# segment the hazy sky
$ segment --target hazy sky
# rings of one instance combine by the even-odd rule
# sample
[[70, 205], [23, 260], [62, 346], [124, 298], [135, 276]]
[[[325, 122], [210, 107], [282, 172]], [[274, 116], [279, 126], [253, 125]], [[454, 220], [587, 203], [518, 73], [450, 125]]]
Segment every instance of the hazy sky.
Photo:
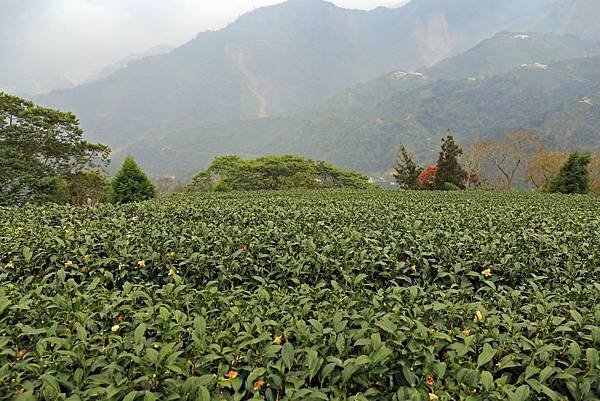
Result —
[[[0, 0], [3, 4], [0, 14], [0, 50], [4, 56], [10, 57], [17, 65], [16, 69], [22, 69], [21, 65], [45, 64], [44, 69], [72, 79], [77, 79], [125, 56], [146, 50], [160, 44], [179, 45], [192, 38], [200, 31], [222, 28], [242, 14], [258, 7], [279, 3], [283, 0]], [[391, 6], [398, 5], [401, 0], [332, 0], [338, 7], [370, 9], [380, 5]]]

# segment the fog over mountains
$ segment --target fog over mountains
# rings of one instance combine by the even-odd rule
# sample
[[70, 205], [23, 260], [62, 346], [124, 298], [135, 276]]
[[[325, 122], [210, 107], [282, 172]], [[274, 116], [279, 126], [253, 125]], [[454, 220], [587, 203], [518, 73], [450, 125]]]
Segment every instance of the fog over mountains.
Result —
[[343, 9], [322, 0], [293, 0], [252, 11], [220, 31], [201, 33], [193, 40], [166, 53], [130, 62], [98, 79], [72, 89], [56, 91], [34, 98], [40, 104], [76, 112], [91, 139], [109, 144], [120, 154], [130, 153], [139, 158], [143, 166], [157, 173], [183, 173], [203, 167], [217, 154], [236, 152], [251, 155], [287, 152], [331, 160], [341, 166], [374, 173], [387, 169], [400, 142], [412, 145], [424, 159], [438, 146], [438, 139], [449, 128], [465, 141], [515, 128], [538, 129], [553, 146], [600, 146], [592, 121], [600, 121], [595, 101], [580, 107], [581, 97], [600, 98], [597, 73], [600, 33], [593, 9], [598, 0], [414, 0], [401, 8], [379, 8], [369, 11]]

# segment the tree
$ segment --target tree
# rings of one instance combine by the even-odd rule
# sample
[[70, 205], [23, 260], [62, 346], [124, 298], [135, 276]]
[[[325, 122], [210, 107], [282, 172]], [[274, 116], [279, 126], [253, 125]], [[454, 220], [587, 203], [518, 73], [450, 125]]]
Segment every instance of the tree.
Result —
[[7, 205], [21, 204], [27, 202], [42, 202], [60, 200], [53, 191], [63, 191], [67, 180], [80, 172], [92, 170], [106, 166], [110, 149], [103, 145], [90, 143], [82, 139], [84, 133], [79, 126], [79, 122], [73, 114], [36, 106], [32, 102], [0, 92], [0, 203]]
[[419, 189], [419, 177], [423, 170], [423, 169], [414, 162], [411, 154], [407, 150], [404, 145], [401, 145], [399, 156], [395, 166], [395, 171], [393, 175], [400, 188], [405, 189]]
[[591, 186], [591, 191], [592, 193], [600, 195], [600, 153], [593, 153], [591, 161], [588, 166], [588, 170], [590, 174]]
[[99, 203], [105, 201], [107, 194], [108, 188], [110, 184], [105, 174], [99, 171], [84, 171], [69, 177], [67, 181], [68, 203], [76, 205], [94, 205]]
[[518, 173], [526, 170], [529, 161], [532, 155], [536, 154], [539, 150], [543, 148], [543, 144], [534, 132], [518, 132], [509, 132], [501, 141], [495, 142], [485, 142], [481, 149], [484, 154], [484, 159], [499, 171], [503, 188], [509, 190], [514, 187], [514, 180]]
[[438, 167], [430, 165], [425, 169], [421, 173], [419, 177], [419, 182], [420, 188], [425, 189], [433, 189], [434, 187], [435, 176], [436, 176], [438, 172]]
[[591, 161], [591, 153], [584, 153], [574, 152], [569, 155], [569, 157], [556, 176], [551, 179], [548, 185], [548, 192], [554, 193], [573, 194], [585, 194], [590, 192], [591, 181], [589, 172], [587, 168]]
[[371, 184], [368, 177], [353, 171], [342, 170], [331, 164], [323, 161], [314, 162], [310, 161], [315, 165], [317, 172], [316, 179], [317, 183], [316, 187], [366, 189], [373, 188], [373, 184]]
[[460, 188], [464, 188], [464, 183], [465, 175], [458, 159], [462, 154], [462, 150], [454, 141], [453, 135], [449, 134], [442, 142], [442, 146], [436, 166], [437, 168], [437, 172], [434, 177], [433, 184], [436, 189], [445, 189], [448, 184]]
[[190, 192], [221, 190], [252, 190], [267, 189], [274, 190], [296, 188], [317, 188], [338, 187], [364, 189], [372, 187], [368, 178], [358, 173], [342, 170], [328, 163], [320, 161], [316, 162], [297, 156], [284, 155], [262, 157], [252, 160], [244, 160], [236, 156], [225, 156], [217, 157], [206, 170], [197, 174], [188, 185], [186, 190]]
[[155, 183], [157, 196], [162, 197], [168, 196], [172, 193], [173, 189], [176, 184], [175, 179], [177, 178], [174, 176], [163, 176], [158, 178]]
[[109, 191], [109, 200], [111, 203], [122, 204], [142, 201], [150, 199], [155, 196], [155, 189], [153, 184], [143, 171], [139, 167], [130, 155], [125, 160], [120, 170], [114, 178], [111, 183]]
[[470, 189], [475, 186], [480, 186], [485, 179], [484, 156], [487, 149], [487, 142], [481, 141], [473, 143], [473, 144], [463, 152], [462, 162], [465, 173], [466, 181], [465, 185], [466, 189]]
[[531, 184], [535, 189], [540, 190], [546, 189], [549, 182], [559, 171], [562, 165], [564, 164], [568, 157], [568, 153], [560, 151], [551, 151], [544, 147], [530, 157], [525, 170], [526, 181]]
[[201, 171], [193, 177], [190, 183], [185, 188], [186, 192], [207, 192], [213, 190], [214, 184], [215, 184], [210, 174], [206, 171]]

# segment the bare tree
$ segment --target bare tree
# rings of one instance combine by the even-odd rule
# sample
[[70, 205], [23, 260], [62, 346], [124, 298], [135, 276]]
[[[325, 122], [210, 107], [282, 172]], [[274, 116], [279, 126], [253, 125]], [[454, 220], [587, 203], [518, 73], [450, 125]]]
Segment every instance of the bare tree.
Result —
[[568, 157], [568, 152], [554, 151], [542, 148], [529, 159], [528, 164], [525, 171], [526, 179], [536, 189], [541, 190], [546, 186], [550, 179], [558, 173], [562, 165], [564, 164]]
[[525, 132], [515, 131], [507, 134], [501, 141], [488, 143], [483, 148], [485, 160], [497, 169], [501, 175], [502, 187], [508, 190], [513, 189], [515, 177], [522, 172], [526, 170], [531, 157], [545, 147], [536, 134], [530, 131]]
[[467, 174], [466, 189], [470, 189], [474, 182], [475, 176], [480, 184], [485, 181], [485, 168], [484, 170], [486, 155], [491, 143], [486, 141], [477, 141], [464, 150], [461, 160], [463, 167]]
[[158, 178], [156, 182], [157, 194], [158, 192], [159, 197], [163, 197], [169, 195], [171, 191], [174, 184], [175, 177], [173, 176], [163, 176], [159, 178]]

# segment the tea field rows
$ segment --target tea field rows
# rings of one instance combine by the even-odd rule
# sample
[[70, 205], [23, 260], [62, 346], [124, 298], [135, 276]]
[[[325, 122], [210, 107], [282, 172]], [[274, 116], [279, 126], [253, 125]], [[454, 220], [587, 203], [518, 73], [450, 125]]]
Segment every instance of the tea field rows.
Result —
[[134, 205], [79, 208], [52, 206], [0, 210], [0, 400], [396, 400], [600, 400], [600, 198], [507, 193], [296, 191], [212, 194], [173, 197]]

